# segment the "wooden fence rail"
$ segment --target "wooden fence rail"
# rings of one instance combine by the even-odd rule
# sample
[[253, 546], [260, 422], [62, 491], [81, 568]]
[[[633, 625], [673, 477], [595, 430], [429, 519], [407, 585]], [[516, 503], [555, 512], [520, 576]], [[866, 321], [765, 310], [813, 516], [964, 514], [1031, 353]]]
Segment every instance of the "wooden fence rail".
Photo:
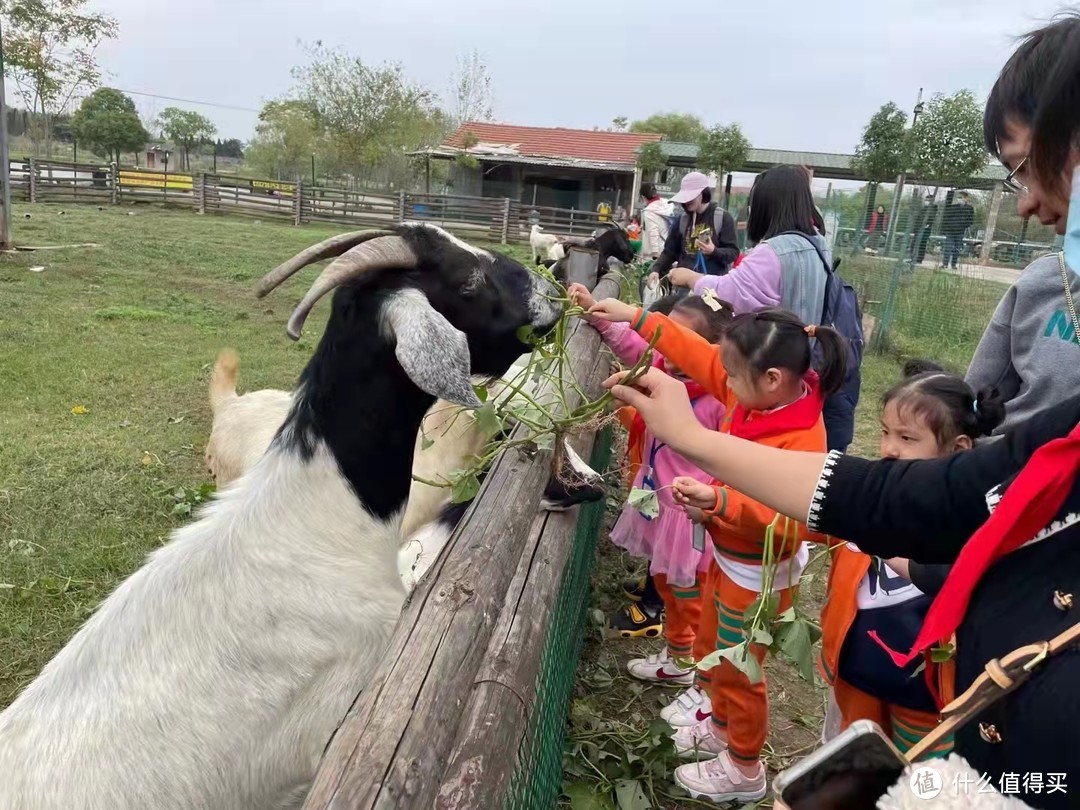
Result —
[[381, 227], [407, 221], [431, 222], [468, 238], [504, 243], [526, 243], [533, 223], [540, 224], [548, 233], [564, 236], [587, 236], [602, 223], [593, 212], [528, 205], [509, 199], [406, 192], [355, 191], [268, 180], [241, 178], [210, 173], [164, 172], [136, 168], [42, 160], [10, 160], [11, 196], [15, 201], [109, 204], [155, 203], [187, 208], [203, 213], [286, 220], [298, 225], [311, 222], [339, 224], [354, 228]]
[[[366, 808], [436, 808], [440, 810], [470, 810], [501, 807], [528, 732], [542, 653], [556, 594], [571, 550], [576, 513], [538, 513], [538, 505], [551, 468], [550, 453], [528, 457], [509, 450], [495, 462], [480, 493], [438, 561], [409, 598], [388, 650], [367, 689], [357, 697], [326, 751], [303, 810], [362, 810]], [[596, 331], [579, 322], [569, 332], [567, 365], [586, 397], [596, 397], [609, 364]], [[600, 298], [620, 295], [619, 278], [610, 274], [600, 281], [594, 294]], [[592, 434], [575, 437], [575, 449], [587, 458], [596, 439]], [[568, 406], [575, 407], [578, 397], [567, 388]], [[551, 386], [540, 390], [541, 399], [553, 395]]]

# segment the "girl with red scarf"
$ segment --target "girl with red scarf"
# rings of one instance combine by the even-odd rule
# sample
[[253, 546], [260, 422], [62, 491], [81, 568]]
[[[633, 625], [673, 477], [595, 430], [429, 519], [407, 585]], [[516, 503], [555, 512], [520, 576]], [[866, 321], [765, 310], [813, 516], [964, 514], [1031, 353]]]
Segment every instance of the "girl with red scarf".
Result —
[[[694, 527], [684, 510], [673, 499], [671, 485], [677, 476], [691, 476], [706, 482], [710, 477], [682, 459], [649, 433], [642, 419], [635, 414], [630, 429], [631, 442], [642, 446], [641, 462], [632, 482], [635, 490], [653, 490], [656, 504], [627, 503], [611, 534], [612, 541], [632, 554], [649, 559], [652, 578], [664, 604], [666, 647], [661, 653], [628, 662], [628, 672], [642, 681], [693, 686], [694, 674], [693, 666], [680, 666], [680, 659], [688, 662], [692, 654], [701, 607], [700, 581], [710, 562], [703, 543], [694, 544]], [[680, 298], [671, 311], [671, 319], [709, 343], [717, 341], [732, 316], [731, 306], [717, 299], [692, 296]], [[655, 352], [653, 365], [678, 377], [689, 395], [695, 417], [706, 428], [717, 430], [726, 410], [720, 402]], [[625, 365], [637, 364], [649, 344], [626, 325], [588, 318], [605, 342]], [[578, 305], [587, 310], [596, 303], [586, 287], [574, 283], [569, 292]]]

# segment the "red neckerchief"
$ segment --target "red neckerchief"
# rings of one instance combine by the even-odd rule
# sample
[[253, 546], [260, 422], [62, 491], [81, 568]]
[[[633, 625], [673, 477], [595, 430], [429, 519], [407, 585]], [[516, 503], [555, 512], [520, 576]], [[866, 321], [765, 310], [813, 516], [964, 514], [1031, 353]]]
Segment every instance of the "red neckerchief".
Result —
[[738, 403], [732, 410], [728, 421], [730, 426], [728, 431], [731, 435], [751, 441], [790, 432], [810, 429], [816, 425], [822, 413], [823, 401], [820, 390], [818, 373], [811, 371], [803, 379], [810, 390], [798, 400], [775, 411], [749, 411]]
[[[628, 436], [628, 446], [634, 446], [634, 443], [642, 441], [645, 435], [646, 425], [639, 413], [635, 411], [634, 418]], [[696, 400], [707, 393], [701, 385], [691, 380], [680, 380], [684, 385], [691, 400]], [[668, 373], [663, 358], [658, 358], [654, 366], [664, 373]]]
[[1033, 539], [1058, 513], [1072, 489], [1080, 469], [1080, 424], [1065, 437], [1056, 439], [1039, 448], [1006, 491], [991, 516], [964, 545], [941, 590], [932, 604], [910, 652], [904, 655], [892, 651], [877, 638], [878, 643], [888, 652], [897, 666], [904, 667], [937, 641], [951, 637], [962, 621], [974, 590], [980, 579], [995, 561]]

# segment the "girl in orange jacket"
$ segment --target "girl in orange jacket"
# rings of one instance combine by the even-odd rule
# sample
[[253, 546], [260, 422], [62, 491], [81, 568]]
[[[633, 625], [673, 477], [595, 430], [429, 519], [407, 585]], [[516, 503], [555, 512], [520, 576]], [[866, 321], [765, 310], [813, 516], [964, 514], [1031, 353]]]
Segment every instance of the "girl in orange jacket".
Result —
[[[886, 649], [907, 650], [912, 646], [932, 601], [950, 566], [926, 566], [898, 558], [883, 560], [860, 552], [857, 547], [840, 542], [833, 548], [827, 600], [822, 612], [822, 652], [819, 664], [841, 714], [841, 729], [860, 719], [870, 719], [890, 733], [898, 749], [905, 752], [939, 724], [939, 708], [949, 699], [951, 667], [925, 660], [922, 674], [916, 661], [903, 668], [895, 666]], [[924, 361], [913, 361], [905, 368], [906, 378], [882, 396], [881, 457], [905, 460], [939, 458], [970, 449], [975, 439], [990, 434], [1005, 416], [1004, 402], [993, 388], [976, 393], [960, 378]], [[946, 740], [931, 753], [944, 757], [951, 749], [951, 740]]]
[[[774, 308], [737, 316], [725, 334], [721, 350], [662, 316], [647, 314], [609, 298], [593, 308], [592, 314], [609, 320], [630, 322], [646, 340], [658, 335], [655, 348], [728, 407], [721, 431], [775, 447], [823, 452], [827, 444], [821, 414], [823, 399], [843, 382], [847, 349], [842, 337], [831, 328], [806, 326], [792, 313]], [[760, 596], [764, 574], [762, 560], [768, 536], [774, 536], [772, 558], [777, 561], [774, 579], [781, 613], [791, 605], [794, 587], [807, 561], [807, 529], [797, 523], [773, 534], [768, 530], [777, 523], [777, 513], [716, 481], [711, 486], [689, 479], [675, 479], [675, 500], [701, 512], [712, 541], [714, 558], [703, 594], [703, 609], [697, 637], [705, 643], [695, 646], [695, 658], [744, 643], [743, 614]], [[678, 751], [688, 757], [707, 756], [708, 761], [682, 766], [675, 771], [675, 781], [693, 795], [716, 802], [760, 800], [766, 793], [766, 776], [761, 754], [768, 728], [768, 699], [764, 681], [754, 683], [726, 659], [711, 670], [698, 673], [709, 696], [711, 714], [695, 725], [681, 728], [672, 736]], [[812, 340], [818, 339], [823, 360], [817, 373], [811, 368]], [[767, 647], [755, 644], [749, 647], [760, 663]]]

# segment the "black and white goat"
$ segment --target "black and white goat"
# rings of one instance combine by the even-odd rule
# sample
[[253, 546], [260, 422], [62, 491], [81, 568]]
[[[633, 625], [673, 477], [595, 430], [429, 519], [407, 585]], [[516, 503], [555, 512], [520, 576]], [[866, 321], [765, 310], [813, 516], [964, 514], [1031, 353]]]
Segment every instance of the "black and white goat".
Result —
[[[611, 259], [626, 265], [632, 263], [636, 256], [626, 231], [615, 224], [599, 228], [588, 239], [569, 239], [563, 241], [564, 248], [568, 249], [575, 245], [598, 252], [597, 267], [597, 278], [588, 286], [592, 287], [607, 270]], [[569, 258], [565, 257], [557, 261], [546, 260], [543, 264], [551, 270], [557, 279], [564, 283], [567, 281], [566, 265]]]
[[505, 256], [476, 249], [429, 225], [407, 225], [389, 230], [340, 235], [306, 250], [262, 279], [262, 296], [308, 264], [334, 256], [289, 319], [288, 332], [295, 339], [316, 301], [334, 290], [329, 322], [296, 390], [287, 420], [260, 461], [118, 587], [0, 718], [0, 807], [4, 810], [145, 810], [277, 810], [301, 804], [327, 741], [384, 652], [405, 595], [397, 570], [400, 513], [410, 487], [413, 447], [422, 418], [437, 397], [473, 408], [480, 405], [469, 375], [501, 375], [526, 349], [517, 336], [522, 326], [546, 333], [561, 317], [552, 286]]

